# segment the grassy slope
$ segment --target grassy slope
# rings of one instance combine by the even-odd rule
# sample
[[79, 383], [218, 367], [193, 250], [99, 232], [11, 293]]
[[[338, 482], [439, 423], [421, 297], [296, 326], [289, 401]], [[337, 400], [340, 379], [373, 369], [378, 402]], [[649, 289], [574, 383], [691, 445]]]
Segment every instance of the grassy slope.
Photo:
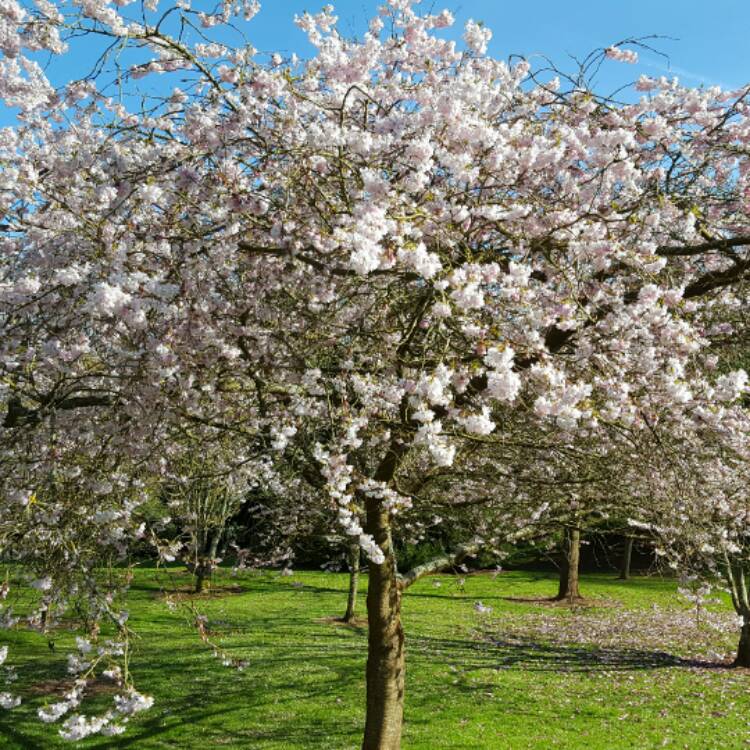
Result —
[[[584, 594], [619, 604], [576, 611], [540, 603], [508, 601], [502, 597], [542, 597], [554, 592], [555, 583], [547, 574], [515, 573], [469, 576], [462, 591], [452, 576], [424, 579], [409, 590], [404, 607], [408, 655], [405, 748], [416, 750], [499, 748], [574, 748], [601, 749], [674, 747], [694, 750], [750, 747], [750, 674], [691, 665], [674, 657], [731, 649], [734, 637], [687, 625], [682, 633], [685, 606], [676, 596], [674, 583], [649, 578], [617, 583], [611, 576], [584, 576]], [[301, 572], [288, 579], [274, 574], [244, 574], [238, 581], [223, 574], [219, 583], [239, 583], [243, 592], [196, 600], [231, 655], [250, 660], [249, 668], [238, 673], [221, 666], [186, 623], [184, 613], [167, 611], [152, 571], [139, 571], [133, 587], [132, 624], [143, 636], [132, 664], [139, 688], [157, 699], [153, 709], [134, 720], [124, 737], [87, 740], [80, 747], [153, 749], [257, 748], [261, 750], [332, 750], [357, 747], [362, 723], [366, 631], [321, 621], [327, 616], [340, 614], [345, 604], [346, 575]], [[72, 643], [72, 635], [60, 634], [54, 656], [39, 635], [11, 632], [8, 663], [18, 664], [19, 680], [14, 689], [25, 697], [22, 707], [0, 714], [0, 748], [52, 748], [72, 746], [56, 738], [54, 726], [40, 724], [32, 714], [46, 699], [36, 695], [52, 660], [58, 678], [65, 678], [65, 648]], [[477, 599], [493, 607], [491, 615], [481, 615], [473, 610]], [[662, 622], [667, 609], [677, 618], [667, 626]], [[655, 610], [662, 624], [648, 625]], [[94, 699], [107, 705], [107, 695]]]

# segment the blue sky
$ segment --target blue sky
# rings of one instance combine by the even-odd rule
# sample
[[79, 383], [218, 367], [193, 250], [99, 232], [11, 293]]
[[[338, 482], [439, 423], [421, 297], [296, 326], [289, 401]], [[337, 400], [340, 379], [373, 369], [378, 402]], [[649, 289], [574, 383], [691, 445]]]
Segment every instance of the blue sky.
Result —
[[[598, 0], [535, 0], [526, 3], [509, 0], [423, 0], [421, 8], [438, 11], [447, 8], [456, 16], [457, 24], [451, 34], [459, 38], [464, 21], [470, 18], [483, 21], [494, 33], [489, 52], [500, 58], [519, 53], [530, 59], [535, 67], [543, 64], [541, 55], [545, 55], [566, 71], [575, 68], [569, 56], [583, 57], [593, 49], [611, 44], [627, 37], [643, 37], [654, 34], [665, 36], [650, 43], [668, 57], [641, 50], [638, 66], [609, 63], [599, 73], [597, 91], [608, 94], [621, 85], [634, 81], [640, 74], [678, 76], [686, 86], [717, 85], [734, 88], [750, 81], [750, 46], [747, 41], [750, 24], [750, 3], [745, 0]], [[293, 16], [306, 10], [316, 12], [325, 4], [324, 0], [261, 0], [263, 7], [259, 15], [243, 28], [248, 40], [258, 49], [265, 52], [297, 53], [304, 57], [311, 52], [303, 33], [293, 25]], [[83, 73], [96, 57], [96, 48], [91, 41], [78, 40], [66, 62], [53, 61], [47, 72], [54, 84], [61, 84]], [[361, 34], [369, 17], [375, 14], [379, 0], [341, 0], [334, 3], [342, 31], [346, 36]], [[8, 124], [12, 115], [0, 105], [0, 124]], [[169, 6], [172, 0], [162, 0], [160, 10]]]
[[[648, 52], [641, 52], [641, 64], [635, 68], [625, 65], [609, 65], [602, 75], [602, 86], [630, 79], [642, 72], [652, 75], [676, 75], [687, 85], [720, 85], [733, 88], [750, 81], [750, 3], [745, 0], [591, 0], [532, 0], [526, 3], [515, 0], [464, 0], [460, 3], [441, 0], [423, 0], [422, 8], [449, 9], [456, 17], [459, 29], [468, 18], [482, 21], [494, 31], [490, 50], [495, 56], [506, 57], [514, 52], [531, 58], [535, 55], [547, 55], [561, 67], [568, 66], [569, 55], [584, 57], [590, 50], [630, 37], [642, 37], [654, 34], [671, 37], [652, 41], [669, 59]], [[258, 49], [299, 51], [305, 38], [289, 23], [294, 14], [318, 9], [325, 3], [308, 0], [268, 0], [250, 30], [251, 41]], [[334, 5], [344, 31], [360, 32], [379, 3], [373, 0], [341, 0]]]
[[[529, 0], [465, 0], [458, 2], [423, 0], [422, 8], [449, 9], [456, 17], [459, 28], [469, 18], [482, 21], [494, 31], [490, 51], [501, 58], [515, 52], [530, 57], [540, 53], [551, 58], [560, 66], [565, 66], [569, 54], [584, 57], [590, 50], [630, 37], [640, 37], [656, 34], [671, 37], [652, 42], [669, 60], [644, 52], [637, 73], [677, 75], [688, 85], [721, 85], [733, 88], [750, 81], [750, 4], [745, 0], [591, 0]], [[270, 0], [253, 23], [255, 28], [250, 35], [258, 49], [298, 49], [302, 38], [295, 28], [289, 30], [288, 19], [306, 9], [312, 11], [321, 7], [308, 0]], [[360, 31], [379, 3], [368, 0], [341, 0], [334, 4], [344, 30]], [[631, 78], [634, 70], [631, 66], [614, 66], [627, 69], [622, 73]]]

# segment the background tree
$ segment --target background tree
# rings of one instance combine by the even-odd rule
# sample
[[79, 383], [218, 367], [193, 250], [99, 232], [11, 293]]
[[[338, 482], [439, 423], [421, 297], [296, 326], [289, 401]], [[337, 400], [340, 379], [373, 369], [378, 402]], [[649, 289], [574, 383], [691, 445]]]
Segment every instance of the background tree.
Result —
[[181, 462], [163, 488], [169, 509], [175, 516], [188, 539], [182, 557], [195, 578], [195, 592], [200, 593], [203, 589], [204, 584], [220, 561], [218, 554], [220, 544], [224, 539], [228, 522], [237, 512], [247, 497], [247, 479], [223, 473], [221, 466], [204, 455], [199, 458], [193, 454]]

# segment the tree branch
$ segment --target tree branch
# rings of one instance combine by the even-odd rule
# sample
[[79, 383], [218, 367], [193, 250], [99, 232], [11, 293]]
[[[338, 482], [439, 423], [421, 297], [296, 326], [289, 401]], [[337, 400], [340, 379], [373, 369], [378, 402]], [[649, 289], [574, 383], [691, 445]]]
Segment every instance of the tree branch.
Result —
[[471, 542], [459, 546], [454, 551], [435, 558], [420, 565], [416, 566], [406, 573], [399, 577], [399, 583], [402, 590], [404, 590], [422, 577], [429, 574], [460, 563], [466, 557], [474, 555], [484, 546], [478, 542]]
[[7, 412], [3, 424], [4, 428], [12, 428], [20, 426], [37, 424], [41, 419], [40, 414], [43, 408], [51, 406], [55, 409], [66, 410], [110, 405], [114, 402], [110, 396], [73, 396], [56, 401], [51, 399], [43, 402], [37, 409], [26, 408], [18, 397], [9, 398]]
[[698, 255], [706, 251], [727, 249], [750, 245], [750, 236], [739, 236], [728, 239], [718, 239], [700, 244], [696, 245], [678, 246], [659, 246], [656, 250], [656, 255], [664, 257], [687, 256]]

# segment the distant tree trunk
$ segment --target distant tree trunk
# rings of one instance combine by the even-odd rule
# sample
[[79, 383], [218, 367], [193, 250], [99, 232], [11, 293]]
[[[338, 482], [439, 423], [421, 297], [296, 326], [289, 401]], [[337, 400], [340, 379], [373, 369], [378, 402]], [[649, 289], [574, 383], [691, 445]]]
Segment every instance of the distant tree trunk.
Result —
[[628, 580], [630, 577], [630, 572], [633, 546], [634, 542], [633, 536], [627, 536], [621, 561], [619, 579], [622, 580]]
[[559, 589], [555, 600], [564, 600], [573, 601], [581, 598], [579, 586], [580, 535], [580, 529], [576, 527], [566, 527], [563, 548], [563, 556], [560, 568]]
[[361, 556], [360, 546], [358, 541], [354, 541], [350, 546], [349, 551], [349, 588], [347, 606], [343, 620], [348, 623], [353, 621], [356, 613], [356, 607], [360, 566], [360, 554]]
[[730, 590], [732, 602], [736, 613], [742, 617], [741, 633], [733, 666], [738, 667], [750, 667], [750, 600], [745, 572], [742, 564], [732, 563], [726, 551], [724, 554], [725, 566], [723, 571]]
[[736, 658], [734, 662], [734, 666], [741, 667], [750, 667], [750, 615], [743, 615], [743, 620]]
[[371, 561], [369, 565], [367, 602], [368, 620], [368, 655], [366, 671], [366, 719], [362, 750], [400, 750], [400, 742], [403, 716], [405, 661], [404, 654], [404, 633], [401, 620], [401, 588], [397, 574], [396, 561], [392, 545], [389, 515], [379, 499], [368, 497], [366, 501], [367, 518], [366, 531], [372, 535], [385, 557], [382, 563], [376, 564]]
[[202, 563], [198, 563], [195, 569], [195, 580], [194, 593], [202, 593], [204, 589], [206, 574], [204, 567]]
[[210, 578], [215, 562], [222, 533], [222, 529], [214, 529], [210, 534], [205, 548], [200, 553], [194, 569], [195, 581], [195, 593], [202, 593], [206, 579]]

